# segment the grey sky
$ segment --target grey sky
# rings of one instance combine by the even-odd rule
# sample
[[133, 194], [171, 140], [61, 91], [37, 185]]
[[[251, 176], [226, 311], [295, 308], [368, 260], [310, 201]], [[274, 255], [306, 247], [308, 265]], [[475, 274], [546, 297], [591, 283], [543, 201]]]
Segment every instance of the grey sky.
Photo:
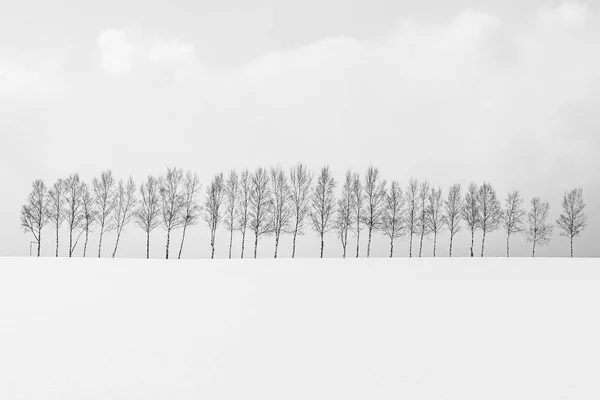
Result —
[[[451, 184], [490, 181], [502, 199], [513, 187], [521, 190], [527, 202], [536, 195], [550, 202], [552, 220], [557, 219], [563, 190], [582, 186], [588, 204], [589, 228], [576, 243], [577, 256], [599, 256], [595, 240], [600, 232], [598, 169], [600, 82], [600, 10], [594, 2], [522, 1], [384, 1], [228, 2], [219, 1], [155, 2], [109, 0], [101, 3], [26, 1], [3, 4], [0, 24], [0, 177], [5, 184], [0, 201], [0, 255], [26, 255], [30, 238], [19, 230], [19, 210], [34, 179], [43, 178], [47, 184], [76, 171], [87, 181], [107, 167], [125, 179], [130, 172], [138, 182], [148, 174], [162, 174], [168, 165], [197, 171], [205, 184], [215, 172], [237, 168], [306, 162], [314, 171], [329, 162], [339, 182], [348, 167], [363, 173], [370, 162], [381, 169], [383, 177], [406, 185], [410, 177], [426, 178], [446, 191]], [[209, 255], [208, 229], [201, 225], [188, 232], [187, 256]], [[132, 225], [122, 240], [120, 255], [143, 256], [143, 232]], [[537, 252], [541, 255], [566, 255], [568, 242], [555, 231], [551, 245]], [[299, 255], [318, 256], [317, 236], [310, 231], [298, 246]], [[503, 255], [503, 234], [493, 233], [486, 244], [489, 255]], [[468, 254], [468, 235], [464, 231], [456, 238], [457, 255]], [[326, 240], [326, 255], [340, 255], [340, 246], [333, 233]], [[529, 255], [529, 245], [521, 238], [514, 238], [514, 254]], [[377, 236], [374, 254], [387, 255], [387, 241]], [[154, 255], [162, 254], [163, 231], [156, 230]], [[217, 233], [217, 251], [225, 255], [225, 231]], [[271, 255], [272, 238], [262, 241], [260, 255]], [[406, 239], [395, 244], [400, 256], [407, 252]], [[439, 245], [445, 249], [447, 238], [444, 234]], [[290, 246], [282, 242], [282, 256]], [[51, 253], [49, 241], [43, 252]], [[48, 228], [45, 239], [53, 238]]]

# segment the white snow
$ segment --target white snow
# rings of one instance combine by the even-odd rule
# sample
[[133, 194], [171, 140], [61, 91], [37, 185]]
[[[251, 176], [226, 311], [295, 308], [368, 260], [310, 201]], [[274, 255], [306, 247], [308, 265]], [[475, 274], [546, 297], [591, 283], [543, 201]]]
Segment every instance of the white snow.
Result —
[[467, 400], [600, 399], [600, 262], [592, 259], [478, 259], [218, 260], [129, 260], [0, 258], [0, 399], [74, 399], [172, 400], [195, 399], [445, 399]]

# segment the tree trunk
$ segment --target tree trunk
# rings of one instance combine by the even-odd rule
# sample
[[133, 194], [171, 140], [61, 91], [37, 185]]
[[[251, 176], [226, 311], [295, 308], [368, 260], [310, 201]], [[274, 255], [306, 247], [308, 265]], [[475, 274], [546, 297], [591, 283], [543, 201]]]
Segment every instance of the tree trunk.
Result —
[[507, 234], [506, 249], [507, 258], [510, 257], [510, 247], [509, 242], [510, 234]]
[[573, 258], [573, 237], [571, 237], [570, 240], [570, 257]]
[[279, 241], [280, 235], [280, 233], [276, 233], [275, 242], [274, 256], [275, 260], [277, 258], [278, 248]]
[[244, 257], [245, 242], [245, 238], [246, 232], [244, 228], [244, 231], [242, 233], [241, 253], [241, 254], [240, 258], [243, 259]]
[[59, 230], [57, 227], [56, 232], [56, 255], [54, 256], [58, 257], [59, 255]]
[[115, 258], [119, 242], [121, 231], [118, 231], [117, 233], [117, 237], [114, 250], [112, 256], [112, 258]]
[[452, 255], [452, 250], [453, 240], [453, 236], [452, 234], [450, 238], [449, 252], [449, 256], [451, 259]]
[[211, 259], [214, 259], [215, 245], [215, 231], [211, 231]]
[[369, 227], [368, 243], [367, 252], [367, 258], [371, 257], [370, 256], [370, 250], [372, 235], [372, 227]]
[[257, 254], [258, 238], [258, 234], [259, 233], [255, 232], [255, 238], [254, 255], [255, 260], [257, 258]]
[[[229, 259], [233, 258], [232, 257], [232, 245], [233, 233], [233, 229], [230, 229], [230, 235], [229, 252]], [[233, 228], [233, 223], [232, 226]]]
[[147, 246], [146, 247], [147, 259], [149, 259], [149, 251], [150, 245], [149, 247], [150, 241], [150, 231], [148, 231], [147, 234], [147, 244], [146, 242]]
[[437, 238], [437, 234], [434, 234], [434, 239], [433, 254], [434, 259], [436, 256]]
[[68, 256], [71, 257], [72, 257], [73, 248], [72, 243], [72, 236], [73, 230], [74, 229], [70, 228], [69, 237], [69, 249]]
[[412, 247], [413, 239], [413, 235], [412, 232], [410, 236], [409, 252], [409, 256], [411, 259], [412, 255]]
[[167, 231], [166, 252], [166, 259], [169, 259], [169, 255], [170, 239], [170, 234], [171, 230], [169, 228]]
[[37, 251], [37, 257], [40, 257], [41, 251], [41, 228], [38, 232], [38, 236]]
[[346, 258], [346, 249], [347, 243], [342, 243], [343, 251], [343, 258]]
[[394, 257], [393, 256], [393, 252], [394, 242], [392, 237], [390, 240], [390, 258]]
[[470, 256], [473, 257], [474, 257], [474, 229], [471, 230], [472, 236], [472, 238], [470, 250]]
[[296, 244], [297, 228], [294, 232], [293, 237], [293, 243], [292, 254], [292, 258], [295, 258]]
[[187, 224], [185, 224], [183, 228], [182, 238], [179, 252], [178, 257], [178, 259], [181, 259], [182, 251], [184, 243], [187, 226]]
[[537, 242], [533, 241], [532, 252], [532, 257], [535, 257], [535, 251], [536, 243]]
[[320, 258], [323, 258], [324, 250], [324, 236], [325, 235], [321, 234], [321, 249]]
[[422, 253], [422, 249], [423, 243], [424, 233], [422, 233], [420, 237], [420, 244], [419, 253], [419, 257], [421, 257]]
[[482, 240], [481, 257], [484, 257], [484, 253], [485, 239], [486, 233], [487, 232], [483, 231]]
[[86, 237], [84, 245], [83, 254], [84, 259], [86, 257], [87, 247], [89, 236], [89, 228], [86, 228]]
[[359, 254], [360, 240], [360, 232], [358, 224], [357, 227], [357, 237], [356, 254], [356, 258], [359, 258]]
[[101, 230], [99, 239], [98, 254], [99, 259], [101, 256], [102, 241], [103, 233], [103, 226], [101, 226]]

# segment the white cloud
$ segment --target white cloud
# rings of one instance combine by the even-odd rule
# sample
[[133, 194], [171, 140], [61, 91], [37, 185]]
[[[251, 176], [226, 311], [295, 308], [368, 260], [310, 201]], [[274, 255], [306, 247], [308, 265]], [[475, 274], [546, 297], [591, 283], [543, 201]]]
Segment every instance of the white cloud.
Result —
[[106, 71], [116, 75], [121, 75], [130, 72], [132, 68], [133, 57], [134, 53], [134, 46], [129, 39], [126, 32], [114, 29], [109, 29], [98, 35], [98, 47], [100, 54], [102, 66]]

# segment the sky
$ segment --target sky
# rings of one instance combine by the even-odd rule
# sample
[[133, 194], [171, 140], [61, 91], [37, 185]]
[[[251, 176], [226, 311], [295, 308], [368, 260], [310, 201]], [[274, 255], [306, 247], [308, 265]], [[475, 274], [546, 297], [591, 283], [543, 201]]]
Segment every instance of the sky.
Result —
[[[339, 184], [348, 168], [363, 174], [370, 164], [379, 168], [384, 179], [406, 186], [410, 178], [426, 179], [446, 192], [453, 183], [491, 182], [502, 201], [510, 190], [519, 189], [528, 203], [535, 195], [550, 203], [552, 222], [558, 218], [563, 191], [582, 187], [588, 208], [588, 228], [575, 243], [576, 256], [600, 256], [595, 238], [600, 234], [598, 167], [600, 83], [600, 6], [594, 2], [570, 1], [365, 1], [311, 0], [300, 3], [289, 1], [107, 1], [95, 4], [66, 0], [49, 3], [39, 0], [6, 3], [0, 16], [0, 177], [5, 184], [0, 201], [0, 255], [28, 256], [31, 237], [20, 229], [19, 212], [36, 178], [49, 184], [76, 171], [87, 182], [107, 168], [125, 180], [130, 174], [139, 184], [148, 174], [161, 175], [171, 166], [197, 172], [205, 185], [215, 173], [261, 166], [291, 166], [301, 160], [314, 171], [329, 163]], [[202, 223], [188, 231], [184, 257], [209, 257], [209, 229]], [[122, 236], [118, 254], [127, 257], [145, 256], [144, 232], [132, 224]], [[555, 229], [551, 244], [535, 252], [541, 256], [568, 256], [568, 241]], [[319, 256], [318, 236], [309, 229], [298, 245], [298, 256]], [[486, 241], [486, 255], [501, 256], [506, 252], [503, 232], [492, 232]], [[341, 256], [340, 243], [333, 232], [326, 237], [325, 255], [331, 257]], [[456, 238], [455, 255], [468, 255], [470, 239], [465, 229]], [[152, 254], [162, 256], [166, 234], [160, 228], [153, 233]], [[530, 245], [519, 235], [512, 242], [513, 255], [530, 256]], [[388, 255], [388, 240], [376, 233], [372, 253], [382, 256]], [[228, 234], [221, 228], [217, 234], [217, 257], [227, 255]], [[259, 256], [272, 256], [274, 241], [269, 237], [260, 242]], [[53, 236], [48, 227], [41, 252], [52, 255]], [[290, 256], [292, 239], [286, 235], [280, 246], [280, 256]], [[406, 237], [396, 242], [397, 256], [409, 253]], [[448, 248], [447, 233], [438, 238], [438, 248]], [[431, 255], [432, 238], [424, 243], [424, 255]], [[239, 251], [239, 235], [235, 235], [234, 254]], [[97, 236], [92, 237], [90, 247], [97, 247]], [[182, 232], [176, 232], [174, 249]], [[115, 242], [112, 233], [105, 242]]]

